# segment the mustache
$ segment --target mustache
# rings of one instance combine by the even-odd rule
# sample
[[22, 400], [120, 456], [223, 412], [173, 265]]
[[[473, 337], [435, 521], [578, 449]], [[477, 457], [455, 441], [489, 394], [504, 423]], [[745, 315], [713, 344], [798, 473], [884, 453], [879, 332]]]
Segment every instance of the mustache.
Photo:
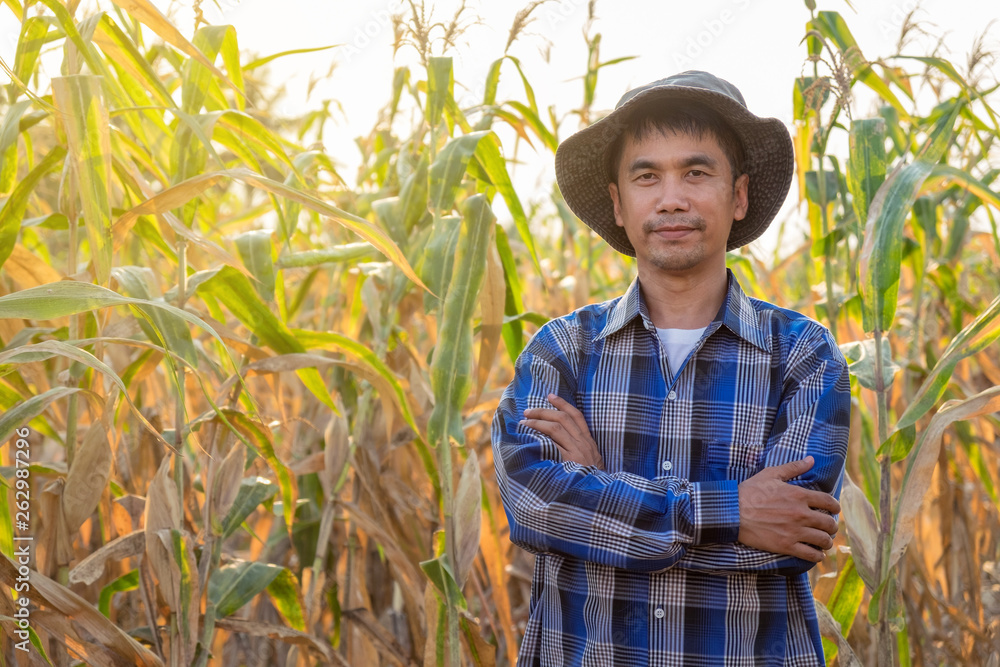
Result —
[[680, 226], [689, 227], [696, 230], [703, 231], [706, 227], [705, 219], [700, 216], [683, 217], [671, 216], [664, 216], [657, 218], [648, 220], [643, 223], [643, 232], [648, 233], [652, 233], [661, 228], [667, 226]]

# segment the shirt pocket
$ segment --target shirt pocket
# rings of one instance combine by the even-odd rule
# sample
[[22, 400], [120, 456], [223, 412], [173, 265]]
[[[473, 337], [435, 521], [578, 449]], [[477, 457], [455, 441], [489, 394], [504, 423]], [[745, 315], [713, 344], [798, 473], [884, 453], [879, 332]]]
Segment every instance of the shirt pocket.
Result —
[[741, 483], [761, 470], [765, 447], [765, 443], [748, 441], [734, 442], [719, 440], [709, 440], [706, 444], [707, 481], [719, 481], [734, 480]]

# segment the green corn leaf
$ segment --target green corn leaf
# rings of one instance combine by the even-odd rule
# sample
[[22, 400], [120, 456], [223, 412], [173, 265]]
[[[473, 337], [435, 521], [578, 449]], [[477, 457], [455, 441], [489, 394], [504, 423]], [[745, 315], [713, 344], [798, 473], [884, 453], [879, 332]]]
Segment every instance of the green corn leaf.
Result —
[[256, 59], [245, 65], [242, 68], [244, 72], [251, 71], [269, 63], [274, 60], [280, 58], [290, 55], [309, 53], [322, 51], [331, 49], [342, 45], [336, 44], [327, 46], [288, 50]]
[[110, 190], [111, 186], [111, 154], [108, 113], [104, 104], [101, 78], [86, 74], [53, 78], [53, 100], [62, 117], [66, 131], [72, 163], [83, 206], [84, 220], [98, 283], [105, 284], [109, 277], [112, 259]]
[[[221, 303], [263, 343], [280, 354], [300, 353], [305, 352], [305, 348], [295, 337], [288, 328], [268, 307], [261, 299], [246, 276], [232, 267], [226, 266], [214, 272], [196, 287], [198, 292], [213, 297]], [[328, 389], [319, 373], [313, 368], [304, 368], [296, 373], [313, 395], [330, 408], [336, 410]]]
[[399, 198], [399, 205], [402, 217], [403, 228], [407, 231], [411, 230], [421, 219], [428, 214], [429, 181], [429, 156], [425, 150], [416, 168], [407, 178], [400, 191]]
[[[458, 241], [461, 224], [461, 218], [448, 216], [444, 217], [436, 216], [431, 228], [430, 238], [424, 246], [423, 259], [421, 266], [421, 277], [425, 282], [431, 292], [443, 298], [449, 287], [454, 264], [453, 258]], [[438, 301], [428, 294], [425, 298], [425, 308], [430, 311]]]
[[852, 205], [859, 224], [867, 220], [870, 206], [885, 179], [886, 171], [886, 160], [885, 147], [886, 131], [884, 119], [879, 118], [852, 121], [849, 137], [849, 156], [847, 174], [847, 184], [852, 197]]
[[286, 625], [305, 633], [305, 621], [301, 597], [301, 585], [295, 574], [286, 568], [281, 568], [281, 570], [266, 588], [268, 594], [273, 604], [280, 614]]
[[368, 242], [361, 242], [292, 253], [280, 256], [275, 263], [276, 268], [281, 269], [311, 267], [331, 263], [341, 263], [373, 257], [379, 254], [378, 250]]
[[[928, 179], [928, 186], [932, 183], [936, 186], [945, 187], [951, 184], [956, 184], [964, 188], [977, 197], [984, 203], [992, 206], [1000, 211], [1000, 195], [989, 188], [986, 183], [976, 178], [967, 172], [950, 165], [942, 164], [936, 164]], [[960, 239], [963, 235], [958, 235]]]
[[215, 604], [217, 618], [224, 618], [236, 612], [249, 602], [258, 594], [267, 588], [271, 583], [285, 568], [274, 564], [249, 561], [239, 561], [224, 566], [212, 573], [208, 585], [208, 600]]
[[[848, 363], [848, 369], [851, 374], [857, 377], [859, 382], [863, 387], [875, 391], [877, 385], [875, 357], [875, 339], [866, 339], [862, 341], [854, 341], [838, 345]], [[888, 338], [882, 338], [883, 386], [887, 388], [891, 386], [895, 375], [901, 368], [892, 360], [890, 344]]]
[[[840, 568], [834, 589], [827, 601], [826, 605], [834, 619], [840, 626], [843, 637], [849, 636], [850, 631], [864, 597], [864, 584], [852, 560], [849, 556]], [[837, 646], [824, 640], [825, 654], [828, 660], [832, 659], [837, 653]]]
[[[42, 48], [45, 44], [49, 26], [45, 18], [33, 15], [22, 22], [15, 57], [14, 71], [16, 78], [23, 82], [30, 82]], [[8, 89], [12, 91], [11, 102], [16, 100], [16, 88], [12, 86]]]
[[275, 484], [263, 477], [243, 478], [235, 500], [221, 523], [222, 529], [221, 538], [226, 539], [235, 532], [251, 513], [255, 511], [259, 505], [272, 497], [278, 490]]
[[176, 106], [171, 94], [164, 85], [160, 77], [139, 50], [136, 45], [109, 16], [104, 15], [94, 33], [94, 41], [106, 55], [113, 65], [126, 71], [152, 95], [155, 102], [163, 107], [172, 108]]
[[914, 424], [933, 407], [945, 392], [952, 374], [959, 361], [989, 348], [1000, 336], [1000, 296], [998, 296], [976, 319], [963, 329], [950, 343], [912, 399], [896, 425], [896, 429], [902, 429]]
[[952, 111], [936, 125], [916, 161], [908, 165], [897, 167], [880, 188], [869, 210], [860, 260], [860, 281], [864, 307], [864, 325], [866, 331], [886, 331], [891, 328], [895, 315], [900, 269], [903, 251], [903, 225], [924, 181], [944, 154], [951, 141], [952, 130], [962, 103], [956, 103]]
[[248, 271], [256, 280], [254, 287], [261, 298], [268, 303], [273, 302], [275, 298], [275, 263], [272, 258], [272, 233], [268, 230], [253, 230], [237, 235], [234, 239], [239, 255]]
[[508, 101], [504, 104], [514, 109], [520, 114], [520, 118], [530, 127], [542, 142], [545, 147], [554, 153], [558, 146], [558, 140], [554, 134], [550, 131], [539, 116], [537, 111], [517, 101]]
[[135, 569], [117, 578], [102, 588], [100, 594], [98, 608], [104, 616], [110, 618], [111, 604], [114, 594], [138, 589], [139, 583], [139, 570]]
[[191, 324], [198, 326], [214, 337], [221, 344], [225, 345], [222, 339], [211, 326], [196, 316], [163, 302], [130, 298], [98, 285], [73, 281], [60, 281], [5, 295], [0, 297], [0, 318], [14, 318], [38, 320], [49, 320], [112, 306], [139, 306], [161, 309]]
[[[145, 314], [149, 321], [139, 318], [138, 323], [151, 342], [162, 344], [165, 348], [178, 354], [193, 367], [198, 366], [198, 355], [189, 329], [184, 321], [169, 311], [145, 306], [136, 306]], [[124, 293], [128, 296], [145, 301], [153, 300], [150, 288], [153, 278], [153, 272], [147, 267], [126, 266], [113, 268], [112, 274], [119, 283]]]
[[0, 157], [4, 161], [0, 165], [0, 193], [8, 193], [13, 186], [19, 164], [17, 142], [20, 134], [23, 130], [22, 126], [22, 118], [32, 104], [32, 100], [24, 100], [12, 104], [4, 115], [3, 121], [0, 125]]
[[521, 320], [517, 317], [525, 311], [521, 296], [521, 288], [516, 265], [506, 233], [502, 226], [496, 225], [496, 247], [503, 267], [506, 293], [505, 297], [504, 324], [502, 328], [502, 337], [512, 363], [514, 363], [525, 345]]
[[449, 141], [437, 156], [430, 168], [430, 206], [437, 211], [448, 214], [453, 208], [458, 190], [467, 171], [469, 162], [475, 153], [481, 139], [490, 133], [484, 131], [463, 135]]
[[14, 249], [30, 197], [35, 191], [42, 178], [62, 164], [66, 151], [62, 146], [56, 145], [24, 178], [20, 180], [12, 193], [0, 209], [0, 268]]
[[428, 88], [425, 112], [426, 120], [431, 127], [436, 127], [440, 121], [448, 99], [453, 97], [454, 79], [452, 57], [431, 57], [428, 62], [427, 71], [428, 78], [427, 83]]
[[[242, 95], [241, 89], [232, 82], [219, 70], [212, 63], [202, 52], [183, 36], [181, 32], [148, 0], [113, 0], [114, 4], [127, 12], [129, 16], [144, 24], [165, 41], [172, 45], [206, 68], [220, 81], [228, 85]], [[47, 5], [58, 0], [44, 0]]]
[[511, 182], [507, 169], [506, 162], [500, 151], [500, 143], [498, 137], [491, 132], [478, 144], [475, 155], [479, 163], [503, 198], [513, 218], [516, 227], [522, 240], [528, 249], [536, 270], [540, 277], [541, 271], [533, 238], [523, 208]]
[[[12, 559], [15, 559], [13, 538], [14, 534], [13, 527], [13, 519], [14, 513], [9, 502], [9, 494], [10, 484], [3, 475], [0, 475], [0, 519], [0, 552]], [[14, 461], [15, 455], [15, 444], [16, 440], [11, 440], [10, 442], [10, 459]]]
[[422, 288], [427, 289], [410, 266], [402, 252], [386, 234], [368, 221], [329, 205], [313, 196], [262, 176], [246, 169], [231, 169], [197, 175], [161, 192], [123, 214], [115, 223], [113, 232], [116, 239], [123, 239], [140, 216], [166, 212], [179, 207], [199, 196], [209, 188], [226, 179], [235, 179], [275, 195], [299, 202], [307, 208], [332, 219], [369, 242], [398, 267], [409, 278]]
[[465, 441], [460, 418], [462, 407], [474, 384], [473, 361], [472, 319], [486, 271], [486, 254], [490, 243], [496, 219], [484, 195], [476, 195], [467, 199], [463, 207], [462, 231], [456, 252], [454, 274], [443, 305], [439, 325], [439, 335], [431, 363], [430, 378], [436, 401], [428, 426], [428, 440], [435, 446], [446, 446], [449, 436], [461, 443]]
[[296, 329], [291, 331], [305, 348], [339, 352], [358, 362], [383, 380], [391, 390], [406, 423], [419, 435], [420, 431], [410, 404], [408, 395], [393, 372], [377, 355], [364, 345], [348, 337], [332, 332], [321, 332]]
[[11, 363], [29, 363], [46, 359], [52, 356], [62, 356], [82, 364], [103, 374], [111, 380], [122, 393], [136, 418], [151, 434], [158, 442], [166, 447], [171, 448], [156, 429], [152, 426], [134, 403], [128, 393], [125, 384], [115, 371], [91, 354], [71, 344], [55, 340], [49, 340], [36, 344], [10, 349], [0, 353], [0, 365]]

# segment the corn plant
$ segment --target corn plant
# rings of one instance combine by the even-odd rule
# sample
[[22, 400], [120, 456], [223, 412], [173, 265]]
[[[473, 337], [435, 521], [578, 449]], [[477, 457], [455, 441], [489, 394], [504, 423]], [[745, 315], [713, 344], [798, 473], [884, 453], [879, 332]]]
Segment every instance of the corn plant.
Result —
[[[74, 2], [3, 0], [22, 25], [0, 113], [0, 444], [24, 440], [31, 448], [31, 659], [40, 664], [512, 664], [528, 609], [531, 557], [510, 545], [490, 460], [489, 423], [514, 361], [535, 327], [582, 304], [619, 295], [635, 270], [572, 216], [556, 190], [527, 197], [512, 187], [510, 164], [551, 158], [561, 135], [593, 121], [598, 73], [625, 57], [602, 61], [590, 3], [581, 104], [566, 114], [539, 108], [529, 74], [510, 50], [537, 2], [517, 13], [508, 45], [474, 86], [455, 81], [450, 53], [467, 22], [462, 12], [442, 22], [414, 2], [396, 20], [397, 48], [413, 48], [420, 64], [386, 73], [385, 106], [371, 132], [357, 140], [363, 165], [350, 183], [321, 144], [329, 105], [298, 118], [277, 118], [266, 64], [297, 52], [245, 57], [232, 26], [198, 25], [190, 40], [146, 0], [116, 0], [112, 12], [85, 15]], [[801, 251], [763, 263], [752, 250], [729, 256], [731, 266], [752, 294], [812, 314], [833, 329], [851, 363], [855, 412], [843, 505], [850, 546], [816, 570], [815, 588], [829, 660], [890, 663], [893, 645], [903, 663], [986, 662], [997, 605], [987, 578], [997, 571], [996, 412], [1000, 367], [996, 354], [999, 242], [994, 218], [995, 90], [936, 55], [865, 62], [839, 14], [813, 11], [807, 34], [807, 74], [793, 84], [799, 191], [809, 229]], [[0, 582], [15, 590], [15, 494], [0, 492]], [[858, 83], [879, 95], [877, 117], [855, 119], [848, 93]], [[13, 659], [14, 598], [0, 596], [4, 660]], [[501, 73], [521, 83], [519, 99], [497, 99]], [[0, 481], [16, 486], [15, 447], [7, 446]], [[835, 133], [848, 135], [851, 150], [840, 157], [826, 152]], [[493, 206], [501, 199], [511, 220], [498, 221]], [[46, 79], [47, 61], [58, 61], [60, 76]], [[936, 106], [919, 102], [924, 79]], [[455, 94], [461, 88], [484, 91], [481, 100]], [[561, 229], [551, 240], [530, 229]]]

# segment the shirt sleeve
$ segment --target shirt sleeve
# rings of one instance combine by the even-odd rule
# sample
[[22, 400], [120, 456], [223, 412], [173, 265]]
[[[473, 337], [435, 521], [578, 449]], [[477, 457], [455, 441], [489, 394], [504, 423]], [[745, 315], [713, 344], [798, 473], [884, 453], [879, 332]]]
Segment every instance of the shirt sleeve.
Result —
[[492, 427], [495, 468], [512, 542], [533, 553], [551, 553], [610, 566], [648, 572], [669, 568], [680, 560], [689, 546], [735, 541], [738, 533], [738, 497], [736, 481], [694, 483], [675, 477], [646, 478], [625, 472], [611, 474], [591, 466], [562, 461], [557, 446], [550, 438], [519, 423], [526, 408], [550, 407], [546, 396], [552, 392], [573, 403], [577, 377], [573, 355], [563, 351], [574, 349], [572, 326], [557, 320], [542, 327], [515, 363], [515, 377], [502, 396]]
[[[789, 481], [793, 484], [827, 493], [839, 500], [849, 436], [851, 395], [847, 364], [829, 332], [823, 328], [819, 334], [798, 342], [790, 352], [785, 374], [782, 397], [765, 450], [765, 455], [759, 470], [812, 456], [815, 464], [804, 474]], [[767, 572], [789, 576], [803, 573], [814, 567], [815, 563], [795, 557], [764, 551], [734, 542], [697, 547], [688, 550], [676, 566], [694, 570], [744, 572]]]

